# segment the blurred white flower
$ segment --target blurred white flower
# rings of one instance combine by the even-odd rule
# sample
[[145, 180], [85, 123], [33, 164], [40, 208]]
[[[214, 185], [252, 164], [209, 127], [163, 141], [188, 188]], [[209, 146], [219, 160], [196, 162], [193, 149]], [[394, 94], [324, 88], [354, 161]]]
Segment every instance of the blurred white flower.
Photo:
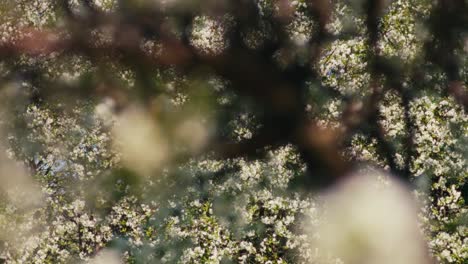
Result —
[[106, 250], [103, 250], [94, 258], [90, 261], [89, 260], [89, 264], [118, 264], [123, 263], [117, 251], [105, 249]]
[[181, 143], [189, 148], [189, 150], [194, 151], [200, 150], [207, 143], [210, 130], [210, 124], [204, 121], [200, 118], [192, 117], [180, 123], [175, 131], [177, 138]]
[[117, 119], [113, 132], [115, 136], [115, 147], [121, 151], [124, 164], [130, 168], [143, 175], [147, 175], [162, 165], [168, 156], [168, 145], [155, 121], [150, 115], [139, 108], [135, 107], [131, 107], [122, 113]]
[[112, 119], [114, 115], [115, 101], [111, 98], [107, 97], [100, 103], [95, 106], [95, 111], [96, 116], [103, 120], [105, 124], [110, 124]]
[[7, 156], [6, 150], [0, 145], [0, 193], [6, 193], [9, 201], [19, 208], [27, 208], [35, 205], [39, 205], [42, 199], [42, 194], [38, 184], [36, 184], [26, 168], [21, 163], [14, 160]]
[[326, 208], [323, 215], [324, 220], [313, 232], [319, 234], [319, 238], [313, 244], [326, 256], [332, 256], [340, 258], [344, 263], [353, 264], [376, 263], [387, 264], [409, 264], [428, 263], [428, 257], [423, 238], [417, 224], [417, 208], [408, 189], [399, 182], [392, 180], [387, 185], [378, 181], [379, 176], [383, 172], [373, 171], [374, 172], [356, 173], [325, 194]]

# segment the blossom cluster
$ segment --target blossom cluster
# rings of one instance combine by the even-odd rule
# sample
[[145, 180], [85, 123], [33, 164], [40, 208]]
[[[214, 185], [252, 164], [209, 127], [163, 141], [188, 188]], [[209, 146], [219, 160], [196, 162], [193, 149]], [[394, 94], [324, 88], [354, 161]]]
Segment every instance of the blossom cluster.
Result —
[[[259, 106], [229, 90], [232, 84], [218, 76], [210, 76], [207, 80], [182, 74], [170, 67], [150, 73], [149, 83], [154, 83], [160, 94], [151, 102], [128, 103], [121, 95], [135, 92], [140, 84], [133, 68], [103, 61], [106, 76], [115, 81], [111, 85], [126, 87], [103, 99], [59, 101], [55, 99], [21, 103], [10, 109], [0, 104], [0, 262], [15, 263], [224, 263], [359, 263], [352, 251], [372, 244], [381, 255], [399, 246], [380, 224], [388, 224], [406, 240], [413, 226], [389, 222], [393, 215], [402, 221], [412, 221], [412, 202], [418, 201], [418, 226], [432, 257], [439, 263], [466, 263], [468, 256], [466, 147], [468, 132], [468, 118], [464, 109], [443, 92], [447, 77], [429, 65], [420, 66], [428, 70], [421, 83], [407, 82], [421, 56], [427, 36], [418, 17], [427, 15], [432, 2], [424, 0], [397, 0], [387, 5], [381, 21], [378, 48], [381, 56], [402, 62], [402, 91], [411, 91], [409, 102], [403, 102], [401, 93], [382, 83], [382, 99], [378, 106], [378, 121], [385, 139], [396, 151], [385, 158], [380, 151], [381, 140], [363, 131], [356, 132], [343, 147], [343, 157], [365, 167], [363, 174], [376, 176], [377, 182], [364, 177], [364, 185], [371, 188], [355, 190], [353, 183], [343, 183], [328, 193], [307, 193], [292, 189], [294, 180], [306, 174], [307, 169], [297, 148], [290, 144], [264, 147], [262, 155], [222, 159], [210, 152], [199, 155], [215, 131], [235, 142], [250, 139], [262, 128], [253, 109]], [[357, 6], [361, 1], [336, 1], [327, 29], [336, 39], [326, 41], [316, 64], [312, 66], [321, 80], [320, 84], [308, 83], [307, 110], [324, 127], [340, 128], [343, 108], [351, 101], [365, 100], [370, 92], [369, 52], [363, 17]], [[290, 60], [300, 58], [306, 46], [314, 37], [316, 24], [308, 12], [308, 1], [275, 1], [259, 0], [255, 2], [260, 14], [258, 25], [241, 33], [248, 49], [260, 49], [264, 43], [275, 38], [266, 18], [274, 17], [284, 21], [290, 49], [279, 50], [271, 61], [286, 69]], [[63, 56], [54, 53], [40, 58], [20, 57], [15, 66], [42, 69], [45, 76], [70, 90], [81, 82], [93, 81], [94, 64], [84, 56]], [[23, 34], [19, 29], [29, 25], [38, 28], [63, 23], [58, 19], [56, 1], [20, 1], [7, 13], [0, 9], [0, 44]], [[237, 21], [231, 16], [202, 15], [195, 17], [188, 36], [190, 45], [205, 59], [226, 52], [230, 44], [227, 37]], [[391, 181], [389, 157], [402, 172], [408, 166], [410, 182], [416, 187], [407, 198], [399, 183]], [[37, 84], [17, 77], [5, 85], [5, 90], [21, 98], [19, 90], [37, 91]], [[112, 13], [120, 1], [91, 1], [94, 7]], [[149, 40], [140, 47], [146, 52], [163, 52], [155, 42]], [[96, 34], [97, 42], [104, 41], [118, 29], [104, 29]], [[73, 12], [84, 17], [87, 13], [79, 1], [70, 1]], [[419, 244], [412, 244], [413, 253], [402, 249], [402, 256], [419, 259]], [[319, 96], [318, 87], [337, 91], [336, 97]], [[350, 250], [339, 243], [353, 244], [355, 238], [359, 240]], [[159, 5], [170, 9], [169, 1], [157, 1]], [[1, 77], [10, 74], [0, 65]], [[350, 221], [340, 229], [344, 217]], [[349, 196], [332, 195], [342, 191]], [[431, 87], [423, 92], [419, 85]], [[387, 206], [395, 209], [390, 216]], [[396, 203], [409, 203], [400, 208]], [[338, 37], [350, 33], [351, 37]]]

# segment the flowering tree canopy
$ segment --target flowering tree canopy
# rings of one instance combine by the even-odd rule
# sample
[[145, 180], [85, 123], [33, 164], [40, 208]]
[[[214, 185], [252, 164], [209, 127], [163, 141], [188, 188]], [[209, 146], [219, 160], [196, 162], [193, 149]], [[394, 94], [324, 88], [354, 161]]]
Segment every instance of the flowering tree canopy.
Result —
[[468, 89], [468, 8], [465, 0], [293, 0], [222, 0], [218, 1], [148, 0], [3, 0], [0, 4], [0, 263], [413, 263], [468, 263], [468, 172], [465, 164], [468, 142]]

